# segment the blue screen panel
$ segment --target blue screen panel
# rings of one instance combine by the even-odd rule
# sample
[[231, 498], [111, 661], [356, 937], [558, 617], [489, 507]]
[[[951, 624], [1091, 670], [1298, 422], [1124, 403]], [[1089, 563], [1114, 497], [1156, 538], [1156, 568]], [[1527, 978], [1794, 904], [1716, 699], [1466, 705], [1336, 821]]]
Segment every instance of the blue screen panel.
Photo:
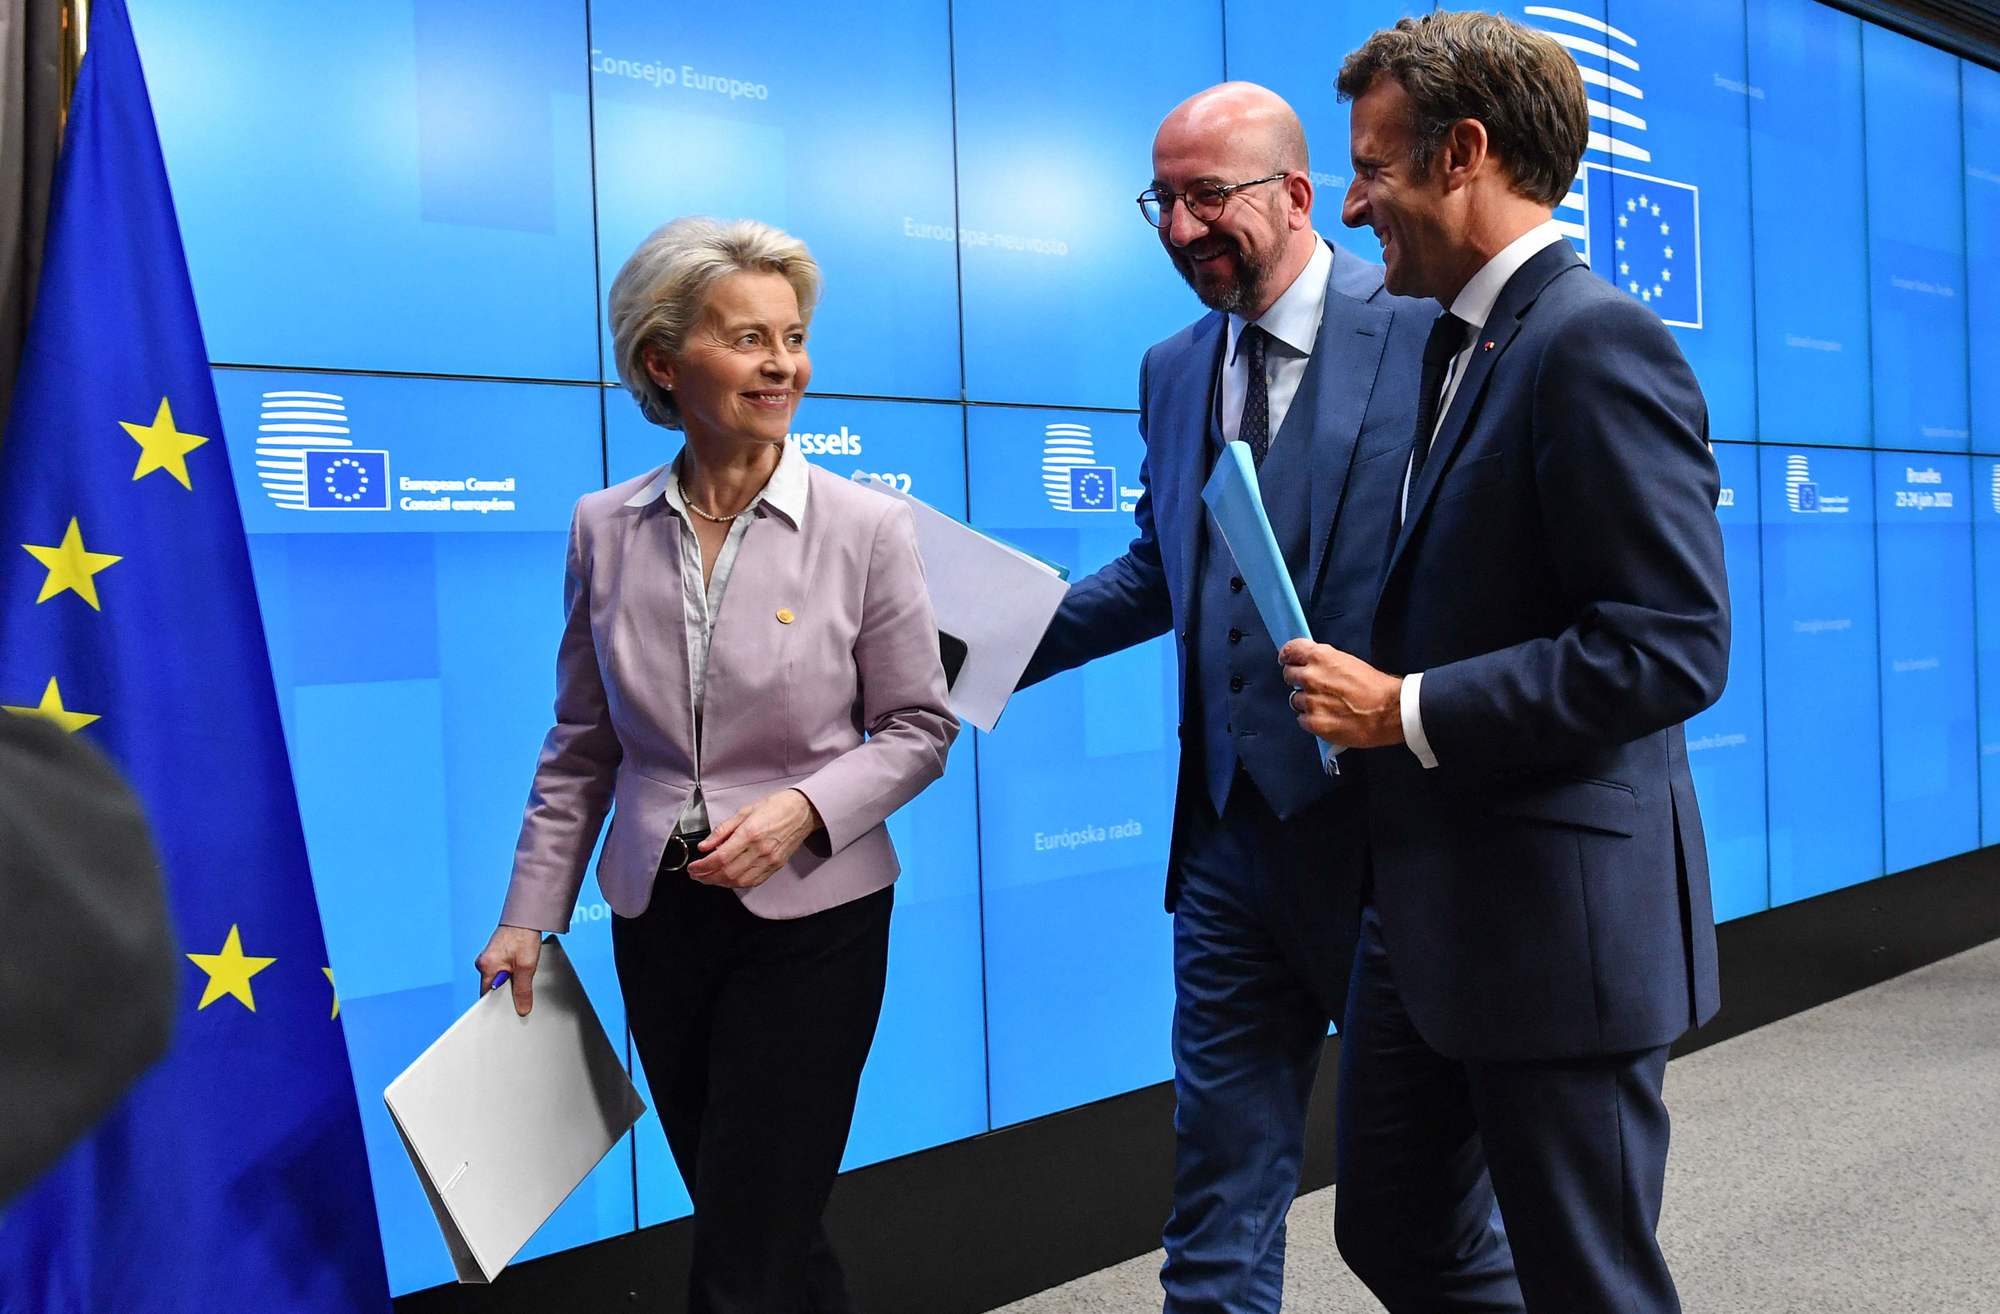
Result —
[[1969, 446], [1966, 356], [1965, 218], [1958, 90], [1958, 60], [1941, 51], [1869, 23], [1863, 30], [1875, 441], [1878, 446], [1964, 452]]
[[1604, 73], [1643, 95], [1600, 84], [1586, 85], [1591, 98], [1603, 107], [1592, 122], [1609, 144], [1586, 154], [1583, 176], [1591, 200], [1588, 250], [1593, 268], [1656, 310], [1670, 326], [1699, 379], [1709, 406], [1712, 435], [1721, 440], [1756, 437], [1748, 112], [1752, 94], [1744, 63], [1744, 19], [1741, 5], [1687, 5], [1669, 0], [1609, 0], [1609, 23], [1621, 35], [1603, 40], [1640, 67], [1603, 63]]
[[978, 0], [953, 5], [966, 389], [970, 400], [1131, 407], [1139, 359], [1146, 348], [1202, 313], [1133, 201], [1151, 180], [1151, 143], [1159, 121], [1183, 98], [1221, 79], [1221, 7], [1212, 0], [1119, 0], [1099, 5], [1040, 6], [1027, 17], [1017, 5]]
[[1363, 0], [1335, 5], [1299, 5], [1282, 0], [1233, 0], [1225, 6], [1227, 78], [1264, 84], [1285, 98], [1299, 115], [1306, 134], [1315, 189], [1314, 220], [1318, 232], [1374, 264], [1381, 264], [1381, 247], [1370, 228], [1348, 229], [1340, 220], [1343, 197], [1352, 179], [1349, 125], [1350, 107], [1336, 99], [1333, 80], [1345, 57], [1379, 29], [1393, 26], [1401, 17], [1428, 14], [1434, 6], [1414, 0]]
[[1765, 590], [1766, 716], [1769, 750], [1771, 904], [1776, 906], [1883, 875], [1881, 753], [1873, 512], [1873, 457], [1866, 452], [1766, 448], [1760, 450], [1763, 569]]
[[1984, 844], [2000, 843], [2000, 461], [1982, 457], [1973, 461], [1971, 501], [1975, 556], [1975, 601], [1981, 805], [1981, 839]]
[[[668, 219], [689, 214], [757, 218], [806, 240], [826, 276], [824, 299], [812, 326], [817, 385], [822, 391], [957, 399], [960, 385], [956, 321], [948, 7], [932, 0], [885, 0], [860, 7], [791, 2], [758, 7], [755, 22], [729, 8], [665, 6], [645, 0], [597, 0], [589, 7], [602, 277], [605, 289], [642, 238]], [[833, 71], [866, 69], [864, 95]]]
[[[1165, 1079], [1171, 1070], [1167, 1042], [1172, 997], [1171, 926], [1160, 909], [1178, 756], [1175, 657], [1167, 640], [1157, 639], [1061, 675], [1016, 696], [994, 734], [979, 736], [982, 871], [984, 880], [989, 1063], [993, 1122], [1004, 1125]], [[975, 407], [968, 415], [973, 524], [1082, 576], [1123, 552], [1132, 535], [1141, 448], [1133, 416]], [[1115, 497], [1084, 496], [1058, 457], [1081, 450]]]
[[132, 7], [210, 357], [232, 363], [586, 379], [597, 375], [587, 92], [582, 8], [518, 0], [365, 0], [337, 6], [246, 6], [201, 0], [137, 0]]
[[1967, 288], [1972, 445], [1975, 451], [2000, 452], [2000, 72], [1971, 62], [1961, 62]]
[[1863, 144], [1860, 21], [1807, 0], [1760, 0], [1748, 9], [1748, 55], [1758, 379], [1759, 438], [1765, 442], [1870, 445], [1872, 429], [1867, 229]]
[[[452, 1279], [452, 1265], [380, 1095], [384, 1087], [476, 997], [474, 958], [496, 923], [530, 779], [549, 720], [569, 504], [599, 483], [600, 456], [594, 388], [221, 370], [213, 375], [230, 446], [321, 914], [343, 1009], [393, 1288], [405, 1292]], [[523, 1254], [542, 1254], [630, 1228], [633, 1206], [629, 1155], [615, 1152], [542, 1230]], [[567, 945], [607, 1027], [622, 1032], [622, 1010], [611, 968], [607, 908], [587, 881]], [[333, 467], [334, 488], [389, 507], [373, 511], [314, 498], [283, 478], [314, 453], [352, 459], [376, 478], [364, 485], [354, 466]], [[506, 489], [403, 492], [401, 481], [509, 485]]]
[[[891, 818], [888, 826], [903, 866], [892, 923], [889, 978], [882, 1016], [867, 1066], [844, 1165], [860, 1166], [987, 1130], [981, 982], [979, 880], [973, 734], [967, 729], [952, 748], [946, 776]], [[792, 434], [813, 461], [847, 477], [878, 477], [960, 518], [966, 511], [962, 407], [951, 405], [809, 397], [801, 406]], [[606, 394], [609, 464], [613, 483], [640, 474], [669, 460], [681, 448], [681, 434], [648, 424], [622, 390]], [[648, 1116], [638, 1128], [639, 1212], [642, 1227], [683, 1215], [690, 1207], [656, 1117]]]
[[1716, 705], [1689, 721], [1684, 731], [1708, 848], [1715, 916], [1722, 921], [1769, 907], [1767, 851], [1761, 561], [1758, 516], [1758, 469], [1756, 448], [1723, 443], [1714, 449], [1723, 484], [1717, 512], [1722, 527], [1732, 613], [1732, 639], [1728, 682]]
[[1886, 871], [1899, 872], [1980, 846], [1969, 462], [1963, 457], [1884, 452], [1876, 455], [1877, 567], [1879, 574]]

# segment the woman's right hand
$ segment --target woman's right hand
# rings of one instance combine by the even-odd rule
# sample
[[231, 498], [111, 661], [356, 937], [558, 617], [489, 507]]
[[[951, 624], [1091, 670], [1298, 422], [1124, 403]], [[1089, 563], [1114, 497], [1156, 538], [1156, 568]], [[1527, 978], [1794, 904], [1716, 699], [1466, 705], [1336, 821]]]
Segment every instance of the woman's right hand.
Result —
[[503, 924], [496, 928], [486, 947], [475, 960], [481, 979], [481, 995], [494, 988], [498, 975], [504, 972], [508, 977], [517, 1014], [524, 1017], [530, 1013], [533, 1002], [533, 978], [538, 966], [541, 946], [541, 931]]

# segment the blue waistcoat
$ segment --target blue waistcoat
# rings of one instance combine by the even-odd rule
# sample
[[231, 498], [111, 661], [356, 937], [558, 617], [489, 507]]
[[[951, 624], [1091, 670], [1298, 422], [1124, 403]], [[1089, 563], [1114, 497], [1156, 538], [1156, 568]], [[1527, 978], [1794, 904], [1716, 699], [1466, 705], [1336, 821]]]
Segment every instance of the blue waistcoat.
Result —
[[[1332, 783], [1321, 768], [1313, 739], [1296, 722], [1273, 642], [1237, 572], [1230, 549], [1204, 511], [1195, 571], [1194, 612], [1188, 638], [1187, 723], [1190, 739], [1182, 751], [1199, 755], [1209, 798], [1221, 815], [1240, 764], [1275, 812], [1284, 817], [1327, 793]], [[1311, 527], [1311, 428], [1317, 414], [1324, 352], [1314, 350], [1284, 421], [1258, 471], [1262, 502], [1301, 598], [1306, 597]], [[1222, 450], [1219, 356], [1207, 428], [1211, 459]]]

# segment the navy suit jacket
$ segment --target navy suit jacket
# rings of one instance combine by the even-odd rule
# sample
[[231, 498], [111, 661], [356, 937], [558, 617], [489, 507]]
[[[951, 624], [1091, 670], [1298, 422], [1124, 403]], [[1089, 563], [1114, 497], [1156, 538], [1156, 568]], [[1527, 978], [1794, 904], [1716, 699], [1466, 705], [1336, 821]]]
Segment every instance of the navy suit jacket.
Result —
[[[1436, 305], [1387, 293], [1379, 268], [1336, 246], [1314, 357], [1323, 367], [1309, 440], [1311, 531], [1309, 560], [1295, 564], [1295, 582], [1316, 639], [1366, 654], [1369, 623], [1385, 560], [1391, 515], [1412, 440], [1423, 344]], [[1144, 490], [1135, 509], [1137, 534], [1125, 554], [1073, 585], [1022, 678], [1025, 685], [1167, 632], [1176, 633], [1181, 706], [1185, 717], [1190, 615], [1205, 508], [1200, 497], [1216, 456], [1207, 431], [1226, 335], [1226, 316], [1212, 312], [1149, 350], [1141, 366], [1139, 427], [1147, 449], [1140, 473]], [[1347, 852], [1315, 857], [1324, 882], [1356, 892], [1362, 823], [1357, 801], [1350, 825], [1333, 828], [1350, 841]], [[1309, 734], [1291, 725], [1298, 738], [1299, 772], [1314, 782], [1315, 795], [1355, 793], [1353, 782], [1326, 781]], [[1176, 862], [1170, 856], [1166, 906], [1175, 906]], [[1227, 552], [1217, 536], [1209, 550]], [[1178, 806], [1174, 854], [1179, 852]]]
[[1613, 1053], [1662, 1045], [1713, 1014], [1719, 1002], [1706, 852], [1680, 723], [1716, 701], [1728, 671], [1729, 608], [1705, 404], [1692, 372], [1659, 318], [1591, 273], [1564, 242], [1533, 256], [1502, 290], [1418, 479], [1391, 554], [1373, 626], [1373, 662], [1392, 673], [1422, 672], [1420, 718], [1439, 767], [1425, 771], [1407, 746], [1361, 754], [1367, 775], [1375, 898], [1403, 1001], [1421, 1034], [1438, 1051], [1459, 1058], [1530, 1059]]

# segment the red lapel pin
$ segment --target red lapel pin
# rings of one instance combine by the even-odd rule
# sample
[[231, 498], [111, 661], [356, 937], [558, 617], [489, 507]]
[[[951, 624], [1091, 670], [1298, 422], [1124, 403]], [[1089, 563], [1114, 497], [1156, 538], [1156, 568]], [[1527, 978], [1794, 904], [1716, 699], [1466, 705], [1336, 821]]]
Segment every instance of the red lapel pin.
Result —
[[1494, 349], [1496, 344], [1491, 339], [1484, 342], [1482, 350], [1489, 351]]

